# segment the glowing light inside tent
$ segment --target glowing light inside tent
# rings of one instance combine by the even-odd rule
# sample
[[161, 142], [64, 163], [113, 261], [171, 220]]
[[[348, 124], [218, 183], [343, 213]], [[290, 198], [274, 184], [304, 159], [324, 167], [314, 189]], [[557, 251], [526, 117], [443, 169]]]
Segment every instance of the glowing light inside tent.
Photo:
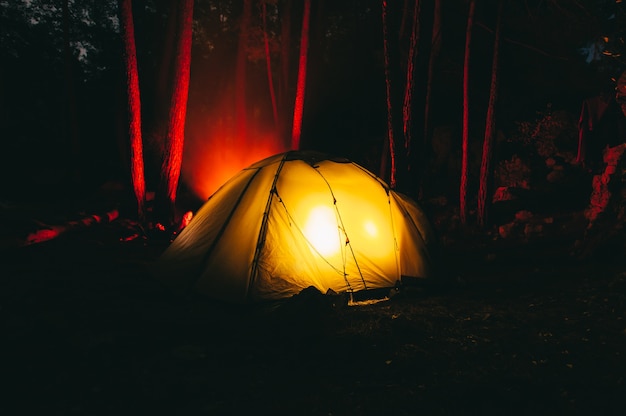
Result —
[[305, 224], [303, 231], [306, 238], [317, 252], [324, 256], [330, 256], [336, 254], [340, 248], [340, 241], [338, 233], [338, 227], [335, 212], [330, 207], [324, 206], [317, 206], [311, 210]]
[[364, 223], [364, 229], [367, 234], [371, 237], [373, 238], [377, 236], [378, 234], [378, 229], [376, 225], [373, 221], [369, 220]]

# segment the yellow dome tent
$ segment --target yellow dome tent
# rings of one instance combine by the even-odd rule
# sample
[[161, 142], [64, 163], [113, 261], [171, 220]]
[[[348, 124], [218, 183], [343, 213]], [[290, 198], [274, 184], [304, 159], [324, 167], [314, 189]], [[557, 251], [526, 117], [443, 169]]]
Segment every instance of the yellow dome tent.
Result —
[[433, 232], [425, 215], [415, 202], [391, 189], [381, 180], [364, 168], [345, 159], [330, 158], [317, 152], [293, 151], [269, 157], [244, 169], [227, 182], [208, 199], [189, 224], [164, 252], [157, 265], [158, 275], [166, 284], [182, 289], [191, 289], [217, 299], [241, 303], [290, 297], [311, 286], [324, 293], [341, 293], [395, 287], [403, 277], [432, 278], [433, 272], [428, 246], [433, 242]]

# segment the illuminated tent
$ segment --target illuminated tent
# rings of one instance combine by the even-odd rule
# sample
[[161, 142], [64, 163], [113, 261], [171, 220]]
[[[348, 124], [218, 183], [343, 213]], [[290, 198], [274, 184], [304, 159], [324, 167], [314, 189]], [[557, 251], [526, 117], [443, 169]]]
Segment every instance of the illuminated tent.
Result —
[[158, 274], [164, 282], [180, 289], [191, 289], [217, 299], [244, 303], [253, 301], [286, 298], [312, 286], [324, 293], [341, 293], [395, 287], [403, 277], [431, 278], [433, 273], [428, 247], [432, 242], [433, 234], [425, 215], [415, 202], [392, 190], [373, 174], [357, 164], [344, 159], [331, 158], [315, 152], [292, 151], [273, 156], [256, 163], [238, 173], [209, 198], [190, 223], [164, 252], [157, 265]]

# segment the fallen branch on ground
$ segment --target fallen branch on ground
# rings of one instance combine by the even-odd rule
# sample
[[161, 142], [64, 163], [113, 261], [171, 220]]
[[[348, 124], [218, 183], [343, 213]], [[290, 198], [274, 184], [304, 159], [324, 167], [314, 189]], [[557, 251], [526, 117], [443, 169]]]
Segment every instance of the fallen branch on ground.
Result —
[[88, 227], [95, 224], [106, 223], [110, 223], [119, 217], [119, 213], [117, 209], [113, 209], [102, 215], [96, 215], [98, 214], [89, 215], [77, 220], [69, 221], [67, 223], [59, 225], [50, 225], [42, 224], [43, 227], [27, 235], [25, 239], [18, 242], [18, 246], [26, 246], [51, 240], [71, 230]]

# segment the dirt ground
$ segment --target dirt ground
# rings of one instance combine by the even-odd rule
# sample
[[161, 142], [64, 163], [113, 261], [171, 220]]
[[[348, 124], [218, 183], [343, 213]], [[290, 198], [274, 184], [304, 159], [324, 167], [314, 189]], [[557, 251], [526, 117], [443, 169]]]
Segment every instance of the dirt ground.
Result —
[[308, 292], [286, 302], [250, 307], [223, 305], [198, 297], [178, 297], [164, 290], [149, 274], [149, 268], [168, 242], [139, 239], [119, 241], [126, 229], [117, 222], [74, 231], [53, 240], [21, 248], [3, 247], [0, 277], [2, 329], [2, 405], [4, 415], [137, 415], [141, 414], [202, 415], [418, 415], [539, 415], [574, 414], [622, 415], [626, 406], [626, 263], [619, 257], [576, 260], [549, 243], [510, 244], [463, 242], [444, 249], [443, 258], [449, 282], [442, 287], [407, 287], [387, 301], [365, 306], [347, 306], [342, 298], [328, 298]]

